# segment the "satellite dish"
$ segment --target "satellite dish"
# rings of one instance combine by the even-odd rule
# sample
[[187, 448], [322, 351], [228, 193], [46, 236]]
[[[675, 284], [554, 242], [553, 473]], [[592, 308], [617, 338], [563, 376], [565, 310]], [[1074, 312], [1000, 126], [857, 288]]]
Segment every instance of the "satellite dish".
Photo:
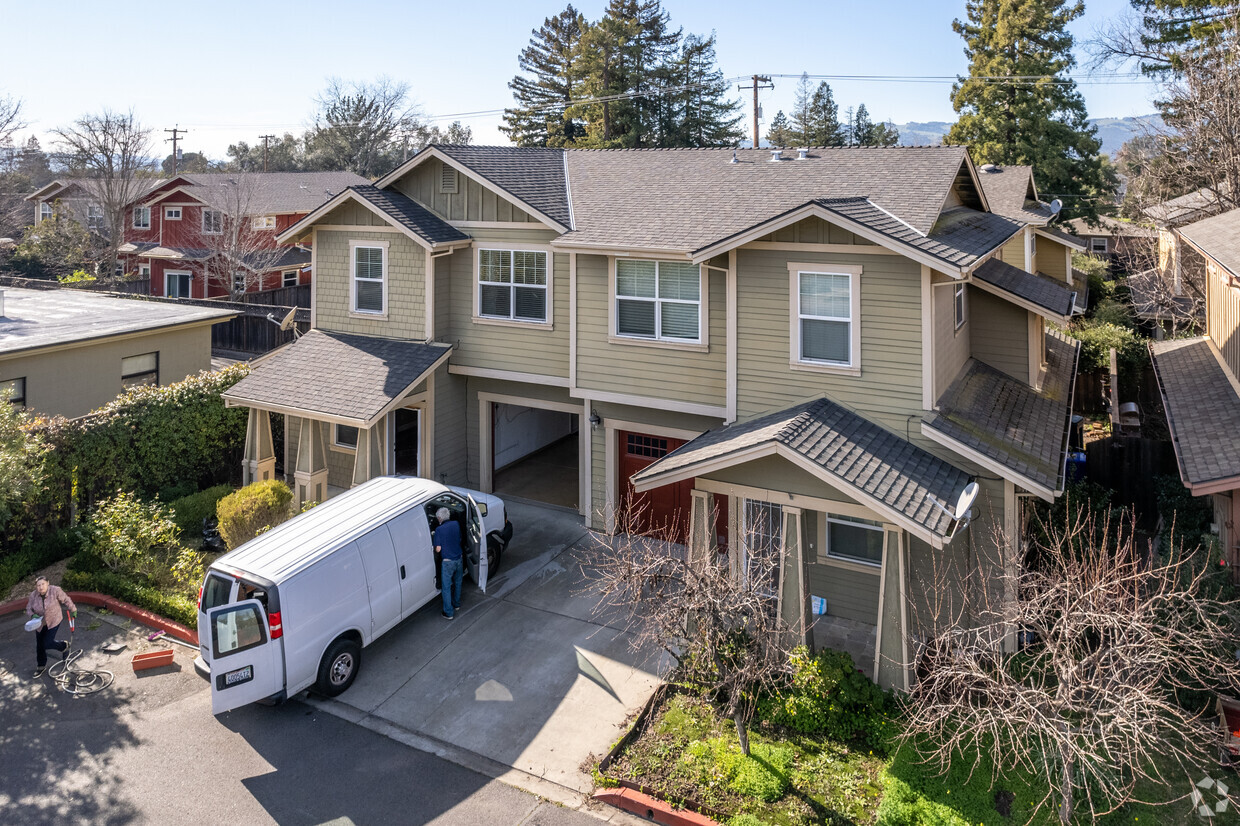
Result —
[[967, 519], [969, 512], [977, 497], [979, 492], [979, 486], [977, 482], [970, 482], [963, 490], [956, 504], [954, 511], [954, 517], [958, 520]]
[[[280, 323], [279, 326], [282, 331], [287, 331], [292, 325], [294, 321], [297, 309], [295, 306], [289, 310], [289, 311]], [[976, 488], [976, 483], [972, 483], [972, 487]]]
[[1055, 199], [1049, 204], [1049, 208], [1053, 216], [1054, 215], [1058, 215], [1062, 209], [1063, 204], [1059, 199]]

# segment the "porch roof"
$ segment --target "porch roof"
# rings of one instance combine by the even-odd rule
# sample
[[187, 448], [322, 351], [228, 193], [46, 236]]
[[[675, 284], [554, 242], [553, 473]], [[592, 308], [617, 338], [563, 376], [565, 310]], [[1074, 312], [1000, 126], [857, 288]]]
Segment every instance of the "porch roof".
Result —
[[1008, 295], [1020, 299], [1022, 303], [1030, 305], [1039, 315], [1066, 324], [1074, 309], [1076, 293], [1065, 285], [1050, 278], [1033, 274], [996, 259], [992, 258], [974, 271], [974, 278]]
[[636, 489], [640, 491], [703, 474], [712, 469], [740, 464], [775, 452], [933, 544], [940, 545], [950, 537], [953, 519], [931, 502], [931, 496], [950, 506], [955, 503], [970, 480], [969, 474], [853, 412], [823, 397], [746, 422], [721, 427], [699, 436], [631, 477]]
[[1223, 482], [1222, 490], [1240, 486], [1240, 389], [1222, 364], [1208, 338], [1153, 342], [1151, 346], [1155, 371], [1163, 398], [1182, 481], [1196, 493], [1205, 494]]
[[402, 398], [449, 357], [451, 346], [312, 330], [292, 343], [276, 351], [256, 364], [250, 374], [224, 393], [226, 405], [257, 408], [359, 427], [370, 427], [397, 405]]
[[969, 359], [939, 401], [938, 410], [923, 421], [923, 433], [950, 448], [958, 450], [1045, 499], [1053, 499], [1062, 489], [1079, 342], [1050, 330], [1046, 335], [1048, 365], [1041, 392], [976, 359]]

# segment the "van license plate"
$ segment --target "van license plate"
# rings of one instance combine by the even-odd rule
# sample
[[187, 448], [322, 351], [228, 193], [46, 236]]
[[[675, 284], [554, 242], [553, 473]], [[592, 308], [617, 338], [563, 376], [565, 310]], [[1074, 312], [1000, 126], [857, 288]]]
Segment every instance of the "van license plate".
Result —
[[218, 680], [218, 688], [222, 689], [231, 687], [245, 683], [253, 680], [253, 666], [251, 665], [221, 675]]

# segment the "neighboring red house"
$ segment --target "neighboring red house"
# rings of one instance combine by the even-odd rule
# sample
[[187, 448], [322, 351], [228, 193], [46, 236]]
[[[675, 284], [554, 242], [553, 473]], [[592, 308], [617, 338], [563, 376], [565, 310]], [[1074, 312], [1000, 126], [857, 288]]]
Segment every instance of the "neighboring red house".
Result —
[[[278, 245], [275, 236], [351, 185], [370, 183], [366, 179], [349, 172], [315, 172], [307, 173], [234, 173], [182, 174], [162, 182], [130, 208], [124, 244], [120, 248], [126, 271], [150, 279], [150, 295], [201, 298], [229, 295], [233, 278], [248, 292], [310, 283], [311, 253], [306, 245]], [[238, 218], [240, 225], [234, 233], [232, 224]]]

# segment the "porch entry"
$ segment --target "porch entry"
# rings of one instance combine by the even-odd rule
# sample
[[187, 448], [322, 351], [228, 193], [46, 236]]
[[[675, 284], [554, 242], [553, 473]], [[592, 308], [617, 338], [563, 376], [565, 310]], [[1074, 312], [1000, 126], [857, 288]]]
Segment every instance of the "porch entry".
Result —
[[620, 514], [630, 514], [631, 524], [626, 526], [629, 531], [641, 535], [656, 535], [684, 545], [688, 542], [689, 518], [694, 480], [688, 480], [659, 487], [643, 493], [636, 493], [630, 480], [634, 474], [657, 461], [686, 442], [682, 439], [628, 431], [618, 431], [618, 469], [621, 485]]
[[497, 402], [491, 402], [491, 440], [492, 490], [499, 495], [507, 494], [578, 510], [580, 494], [580, 414], [560, 410]]
[[422, 476], [420, 443], [421, 433], [421, 410], [416, 408], [401, 408], [394, 411], [390, 419], [390, 440], [391, 449], [388, 465], [391, 473], [401, 475]]

